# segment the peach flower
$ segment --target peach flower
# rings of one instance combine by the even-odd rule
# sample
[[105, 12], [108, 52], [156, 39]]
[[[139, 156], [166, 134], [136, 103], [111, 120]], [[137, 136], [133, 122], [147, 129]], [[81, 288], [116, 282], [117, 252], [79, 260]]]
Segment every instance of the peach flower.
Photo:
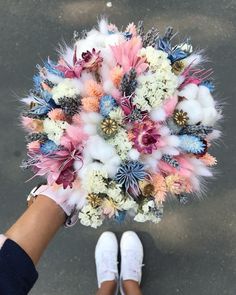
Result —
[[89, 80], [85, 82], [85, 90], [88, 96], [93, 97], [95, 97], [100, 98], [102, 95], [103, 97], [104, 92], [102, 86], [93, 80]]
[[62, 111], [63, 110], [58, 108], [56, 109], [51, 110], [48, 114], [48, 117], [53, 120], [57, 120], [64, 121], [66, 120], [64, 112]]
[[96, 97], [85, 97], [81, 99], [82, 103], [82, 106], [85, 111], [90, 112], [98, 112], [99, 110], [99, 99]]

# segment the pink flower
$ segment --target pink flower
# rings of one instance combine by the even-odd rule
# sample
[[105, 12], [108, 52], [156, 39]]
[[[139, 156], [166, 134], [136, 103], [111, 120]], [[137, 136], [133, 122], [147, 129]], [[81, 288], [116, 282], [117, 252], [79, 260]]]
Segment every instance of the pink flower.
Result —
[[87, 69], [91, 71], [95, 71], [96, 72], [101, 65], [103, 58], [99, 56], [100, 52], [99, 50], [97, 53], [94, 47], [92, 50], [92, 52], [89, 51], [82, 53], [82, 60], [79, 60], [78, 62], [82, 67], [83, 69]]
[[132, 139], [134, 144], [134, 147], [141, 153], [147, 154], [151, 154], [153, 151], [157, 149], [160, 137], [161, 137], [159, 133], [158, 135], [157, 125], [153, 122], [149, 120], [144, 120], [143, 122], [139, 123], [135, 122], [132, 131], [133, 135]]
[[79, 125], [72, 125], [67, 128], [66, 133], [61, 139], [61, 143], [62, 149], [56, 151], [52, 154], [46, 155], [41, 154], [39, 155], [30, 154], [29, 157], [36, 160], [32, 165], [37, 175], [41, 176], [46, 175], [48, 183], [52, 185], [53, 183], [62, 184], [64, 189], [69, 186], [72, 187], [73, 182], [76, 177], [76, 172], [74, 169], [73, 165], [75, 161], [80, 161], [83, 166], [82, 154], [84, 143], [84, 141], [87, 137]]
[[115, 58], [118, 64], [123, 68], [124, 72], [129, 72], [131, 68], [135, 69], [138, 75], [144, 72], [148, 67], [148, 65], [143, 57], [140, 57], [138, 54], [142, 46], [142, 41], [138, 38], [135, 37], [130, 40], [122, 43], [118, 45], [112, 46], [111, 47], [112, 50]]
[[73, 65], [69, 65], [63, 58], [60, 59], [57, 66], [56, 65], [56, 69], [64, 73], [65, 77], [68, 78], [76, 78], [74, 77], [80, 78], [81, 74], [81, 72], [85, 69], [92, 71], [97, 71], [103, 60], [103, 58], [99, 56], [100, 52], [101, 51], [97, 52], [93, 47], [92, 52], [89, 51], [82, 53], [82, 59], [77, 59], [76, 50], [77, 48], [75, 47], [73, 59]]

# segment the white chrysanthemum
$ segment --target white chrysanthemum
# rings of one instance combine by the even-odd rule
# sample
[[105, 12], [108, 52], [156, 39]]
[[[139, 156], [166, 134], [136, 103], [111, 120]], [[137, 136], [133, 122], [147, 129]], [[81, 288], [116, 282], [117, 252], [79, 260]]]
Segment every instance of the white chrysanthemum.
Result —
[[59, 101], [59, 98], [66, 97], [75, 97], [75, 96], [80, 94], [80, 91], [78, 87], [78, 83], [73, 79], [65, 78], [67, 79], [65, 79], [57, 85], [53, 87], [51, 92], [52, 94], [53, 99], [58, 105]]
[[47, 135], [49, 139], [53, 141], [58, 145], [60, 142], [60, 140], [65, 130], [69, 125], [67, 122], [63, 121], [56, 120], [52, 120], [48, 118], [46, 118], [43, 122], [44, 131]]
[[116, 108], [109, 113], [109, 117], [114, 120], [119, 124], [122, 124], [123, 118], [124, 120], [124, 115], [123, 110], [119, 107]]
[[89, 193], [106, 193], [107, 191], [107, 186], [105, 180], [106, 179], [105, 174], [102, 173], [104, 172], [98, 173], [98, 171], [90, 170], [88, 171], [87, 172], [85, 178], [84, 176], [83, 186], [85, 190]]
[[149, 69], [152, 71], [160, 70], [161, 68], [164, 72], [165, 70], [169, 71], [170, 65], [170, 61], [168, 58], [168, 54], [165, 52], [161, 50], [157, 50], [151, 46], [147, 46], [149, 47], [143, 48], [141, 49], [140, 54], [141, 56], [146, 58], [148, 63], [149, 63]]
[[170, 64], [166, 63], [163, 59], [163, 65], [158, 67], [155, 71], [155, 73], [149, 73], [138, 77], [138, 86], [135, 92], [134, 103], [138, 105], [141, 110], [150, 112], [154, 108], [160, 107], [165, 99], [174, 94], [177, 86], [177, 77], [172, 73]]
[[84, 206], [79, 214], [80, 223], [86, 226], [90, 226], [94, 228], [96, 228], [99, 226], [101, 226], [103, 221], [102, 216], [102, 212], [100, 208], [94, 208], [90, 205], [89, 204], [85, 206]]
[[127, 158], [128, 153], [131, 149], [132, 148], [132, 144], [129, 140], [127, 132], [125, 130], [121, 128], [116, 135], [112, 138], [107, 140], [107, 142], [115, 148], [117, 153], [123, 161], [124, 160]]
[[[153, 200], [152, 200], [144, 203], [140, 209], [139, 207], [139, 211], [134, 218], [135, 221], [139, 222], [143, 222], [150, 221], [156, 223], [160, 222], [161, 220], [161, 218], [155, 215], [156, 214], [149, 209], [156, 207], [154, 206], [157, 206]], [[161, 210], [163, 209], [161, 205], [160, 206], [158, 209]]]

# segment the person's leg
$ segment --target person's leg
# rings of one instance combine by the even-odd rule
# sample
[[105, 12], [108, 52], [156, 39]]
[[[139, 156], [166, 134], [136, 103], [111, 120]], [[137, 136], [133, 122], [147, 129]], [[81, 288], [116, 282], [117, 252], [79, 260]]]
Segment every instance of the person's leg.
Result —
[[141, 295], [143, 294], [141, 290], [140, 286], [138, 282], [133, 280], [124, 280], [123, 283], [123, 288], [125, 295]]
[[120, 244], [121, 254], [121, 275], [120, 273], [121, 281], [121, 295], [143, 295], [140, 288], [140, 284], [142, 275], [143, 257], [143, 247], [141, 242], [136, 233], [131, 231], [123, 233]]
[[101, 285], [96, 294], [97, 295], [114, 295], [116, 291], [117, 287], [117, 281], [113, 280], [114, 281], [106, 281], [102, 283], [101, 284]]
[[113, 295], [117, 294], [118, 267], [117, 266], [118, 245], [117, 240], [115, 236], [112, 232], [104, 232], [100, 237], [97, 243], [95, 251], [95, 256], [97, 275], [98, 284], [98, 288], [97, 295]]

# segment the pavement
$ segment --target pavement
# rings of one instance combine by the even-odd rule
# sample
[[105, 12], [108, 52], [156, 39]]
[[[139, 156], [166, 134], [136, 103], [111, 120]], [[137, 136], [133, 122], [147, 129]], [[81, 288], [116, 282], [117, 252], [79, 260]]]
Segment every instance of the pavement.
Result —
[[45, 253], [38, 267], [40, 277], [30, 294], [35, 295], [93, 295], [96, 290], [96, 276], [94, 264], [94, 248], [99, 235], [106, 230], [112, 230], [120, 237], [124, 230], [135, 230], [141, 237], [145, 250], [145, 263], [142, 286], [145, 295], [235, 295], [236, 291], [236, 226], [236, 174], [234, 168], [236, 164], [235, 148], [236, 138], [235, 128], [236, 124], [236, 105], [235, 101], [236, 85], [235, 75], [236, 57], [236, 0], [200, 0], [196, 1], [162, 0], [122, 0], [112, 1], [110, 6], [106, 1], [40, 0], [1, 0], [0, 5], [0, 154], [0, 180], [1, 184], [0, 199], [0, 228], [3, 233], [20, 215], [25, 207], [25, 197], [35, 182], [25, 182], [31, 174], [20, 170], [19, 166], [25, 155], [24, 135], [19, 125], [19, 114], [21, 107], [18, 99], [25, 95], [32, 84], [31, 80], [36, 64], [49, 55], [55, 57], [54, 50], [60, 40], [71, 41], [74, 30], [79, 30], [94, 26], [99, 15], [106, 15], [119, 26], [126, 26], [128, 22], [143, 19], [147, 28], [157, 26], [162, 32], [167, 25], [173, 25], [180, 33], [180, 37], [191, 36], [194, 46], [198, 48], [205, 48], [214, 72], [216, 88], [215, 96], [224, 107], [224, 119], [222, 123], [223, 137], [213, 149], [219, 163], [216, 169], [216, 177], [207, 184], [207, 193], [203, 200], [195, 199], [189, 205], [181, 206], [176, 202], [168, 202], [165, 207], [165, 215], [163, 221], [157, 225], [149, 224], [138, 224], [127, 221], [121, 225], [114, 223], [108, 223], [96, 230], [77, 225], [69, 230], [61, 229]]

